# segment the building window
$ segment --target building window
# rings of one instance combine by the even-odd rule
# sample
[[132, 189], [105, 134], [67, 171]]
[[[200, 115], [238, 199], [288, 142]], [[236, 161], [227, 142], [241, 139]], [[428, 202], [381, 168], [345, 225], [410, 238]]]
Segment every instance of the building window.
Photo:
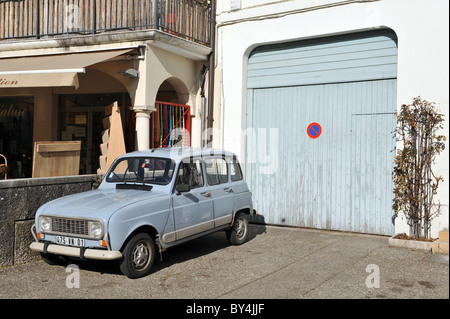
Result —
[[7, 173], [8, 179], [15, 178], [22, 178], [31, 177], [32, 173], [33, 134], [34, 102], [34, 97], [0, 97], [0, 154], [4, 155], [7, 159], [8, 164], [7, 169]]

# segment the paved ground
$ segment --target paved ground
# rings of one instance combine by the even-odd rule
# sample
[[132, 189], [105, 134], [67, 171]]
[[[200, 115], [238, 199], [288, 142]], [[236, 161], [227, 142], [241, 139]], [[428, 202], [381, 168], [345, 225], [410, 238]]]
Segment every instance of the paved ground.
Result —
[[[257, 225], [251, 225], [251, 236], [248, 242], [240, 246], [229, 246], [223, 232], [216, 233], [173, 248], [163, 253], [163, 262], [157, 261], [153, 273], [144, 278], [132, 280], [120, 274], [115, 264], [100, 262], [78, 262], [79, 272], [60, 266], [50, 266], [41, 261], [0, 269], [0, 299], [33, 298], [151, 298], [162, 299], [185, 298], [270, 299], [355, 298], [359, 299], [378, 298], [384, 299], [405, 298], [449, 298], [449, 256], [388, 247], [388, 237]], [[79, 287], [67, 287], [77, 283]]]

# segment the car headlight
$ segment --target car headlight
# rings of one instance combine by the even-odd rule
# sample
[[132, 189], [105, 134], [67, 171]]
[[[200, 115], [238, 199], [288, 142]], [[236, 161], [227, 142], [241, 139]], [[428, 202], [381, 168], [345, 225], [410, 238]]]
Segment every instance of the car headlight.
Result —
[[101, 239], [103, 234], [103, 230], [102, 223], [100, 222], [94, 221], [96, 222], [90, 222], [90, 235], [96, 239]]
[[41, 232], [45, 232], [50, 231], [51, 227], [51, 218], [49, 217], [41, 216], [39, 219], [39, 228]]

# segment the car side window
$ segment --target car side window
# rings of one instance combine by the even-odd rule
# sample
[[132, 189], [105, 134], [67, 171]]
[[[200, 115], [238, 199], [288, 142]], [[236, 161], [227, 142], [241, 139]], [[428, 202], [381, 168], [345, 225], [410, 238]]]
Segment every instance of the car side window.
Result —
[[236, 158], [233, 158], [232, 162], [231, 163], [230, 168], [231, 180], [232, 182], [241, 180], [243, 179], [243, 175], [241, 170], [240, 165]]
[[188, 184], [190, 189], [201, 187], [204, 185], [202, 169], [201, 162], [199, 159], [194, 159], [194, 160], [183, 162], [180, 165], [179, 171], [177, 177], [177, 184]]
[[215, 185], [223, 183], [226, 183], [228, 180], [228, 167], [226, 162], [225, 159], [221, 158], [205, 158], [204, 160], [206, 168], [207, 179], [209, 185]]

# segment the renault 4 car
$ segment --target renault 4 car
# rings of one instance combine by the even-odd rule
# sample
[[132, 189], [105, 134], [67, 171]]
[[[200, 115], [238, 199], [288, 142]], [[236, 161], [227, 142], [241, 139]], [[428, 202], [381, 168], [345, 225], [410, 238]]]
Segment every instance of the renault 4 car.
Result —
[[240, 165], [235, 154], [223, 150], [183, 148], [162, 148], [145, 151], [138, 151], [126, 154], [116, 159], [102, 181], [98, 189], [67, 196], [48, 202], [38, 209], [32, 231], [35, 240], [30, 246], [31, 250], [40, 252], [44, 260], [51, 264], [58, 263], [63, 259], [71, 258], [109, 260], [117, 260], [123, 274], [131, 278], [146, 276], [150, 271], [157, 254], [172, 246], [221, 230], [225, 230], [228, 241], [235, 246], [244, 243], [248, 237], [248, 218], [255, 213], [252, 204], [251, 194], [243, 176]]

